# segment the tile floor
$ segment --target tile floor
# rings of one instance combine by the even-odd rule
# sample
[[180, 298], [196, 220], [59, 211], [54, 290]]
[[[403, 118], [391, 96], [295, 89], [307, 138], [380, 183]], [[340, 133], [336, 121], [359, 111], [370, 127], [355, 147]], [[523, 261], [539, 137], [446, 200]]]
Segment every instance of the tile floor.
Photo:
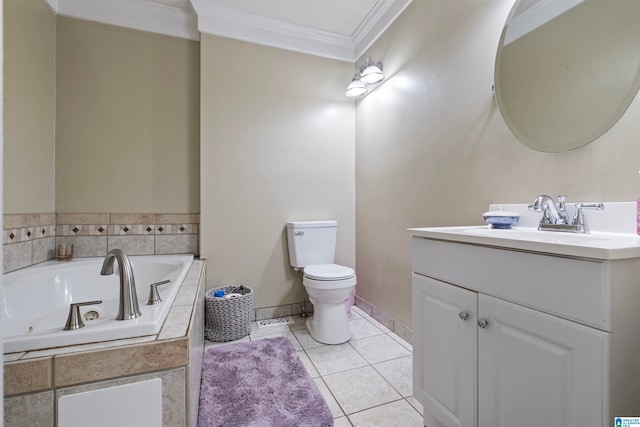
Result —
[[[294, 317], [296, 324], [283, 325], [260, 328], [253, 324], [250, 336], [232, 342], [251, 341], [277, 336], [286, 336], [292, 342], [309, 373], [324, 396], [334, 417], [335, 427], [422, 427], [422, 407], [412, 396], [412, 346], [358, 308], [354, 306], [350, 323], [353, 336], [349, 342], [341, 345], [324, 345], [313, 340], [306, 329], [305, 318]], [[227, 344], [205, 341], [206, 348]]]

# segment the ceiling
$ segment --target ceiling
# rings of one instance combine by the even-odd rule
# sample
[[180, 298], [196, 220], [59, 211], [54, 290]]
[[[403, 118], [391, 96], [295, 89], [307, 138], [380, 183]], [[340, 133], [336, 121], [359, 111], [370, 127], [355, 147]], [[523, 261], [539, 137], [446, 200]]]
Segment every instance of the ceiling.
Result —
[[200, 41], [200, 33], [212, 34], [351, 62], [356, 61], [362, 54], [408, 5], [413, 0], [45, 0], [57, 14], [70, 17], [132, 28]]

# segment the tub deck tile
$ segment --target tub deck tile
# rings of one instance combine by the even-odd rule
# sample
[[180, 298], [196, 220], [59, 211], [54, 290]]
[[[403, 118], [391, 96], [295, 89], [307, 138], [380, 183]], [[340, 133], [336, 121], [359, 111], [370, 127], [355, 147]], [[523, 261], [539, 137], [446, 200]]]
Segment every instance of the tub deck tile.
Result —
[[[80, 383], [97, 381], [122, 376], [138, 374], [153, 371], [187, 365], [189, 361], [188, 338], [169, 341], [160, 341], [132, 346], [55, 356], [55, 387], [62, 387]], [[78, 370], [77, 367], [84, 367]]]
[[20, 361], [4, 365], [4, 395], [13, 395], [23, 393], [49, 389], [52, 385], [52, 367], [51, 358], [42, 358], [44, 359], [26, 361], [24, 362]]

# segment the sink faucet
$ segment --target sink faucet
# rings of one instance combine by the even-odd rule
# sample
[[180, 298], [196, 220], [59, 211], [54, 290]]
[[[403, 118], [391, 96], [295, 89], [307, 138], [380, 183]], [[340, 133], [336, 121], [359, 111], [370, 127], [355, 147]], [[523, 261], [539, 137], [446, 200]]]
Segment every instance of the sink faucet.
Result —
[[565, 208], [565, 202], [566, 196], [558, 196], [558, 206], [550, 196], [546, 195], [540, 195], [535, 198], [533, 203], [528, 206], [531, 211], [538, 212], [544, 212], [540, 224], [541, 226], [545, 224], [568, 224], [567, 214]]
[[534, 212], [542, 212], [543, 214], [537, 230], [582, 233], [591, 233], [583, 212], [584, 208], [600, 210], [604, 209], [604, 203], [577, 203], [574, 218], [569, 223], [565, 206], [565, 202], [566, 196], [558, 196], [558, 206], [551, 197], [547, 195], [540, 195], [527, 207]]
[[104, 260], [100, 274], [103, 275], [110, 275], [114, 273], [114, 264], [117, 260], [120, 277], [120, 291], [118, 313], [115, 320], [128, 320], [136, 318], [142, 315], [139, 308], [134, 276], [132, 266], [128, 257], [121, 249], [113, 249], [109, 251]]

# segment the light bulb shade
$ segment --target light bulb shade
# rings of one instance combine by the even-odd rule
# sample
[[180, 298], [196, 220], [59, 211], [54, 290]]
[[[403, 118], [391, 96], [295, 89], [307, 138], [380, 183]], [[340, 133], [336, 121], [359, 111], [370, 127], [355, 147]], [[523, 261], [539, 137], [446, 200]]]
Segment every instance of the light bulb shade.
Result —
[[359, 80], [365, 84], [373, 84], [378, 83], [384, 80], [384, 75], [382, 72], [382, 63], [378, 61], [378, 64], [365, 64], [366, 66], [362, 72], [362, 76]]
[[361, 96], [367, 93], [367, 89], [364, 84], [354, 77], [354, 78], [348, 86], [346, 92], [345, 90], [345, 95], [349, 97], [354, 97]]

